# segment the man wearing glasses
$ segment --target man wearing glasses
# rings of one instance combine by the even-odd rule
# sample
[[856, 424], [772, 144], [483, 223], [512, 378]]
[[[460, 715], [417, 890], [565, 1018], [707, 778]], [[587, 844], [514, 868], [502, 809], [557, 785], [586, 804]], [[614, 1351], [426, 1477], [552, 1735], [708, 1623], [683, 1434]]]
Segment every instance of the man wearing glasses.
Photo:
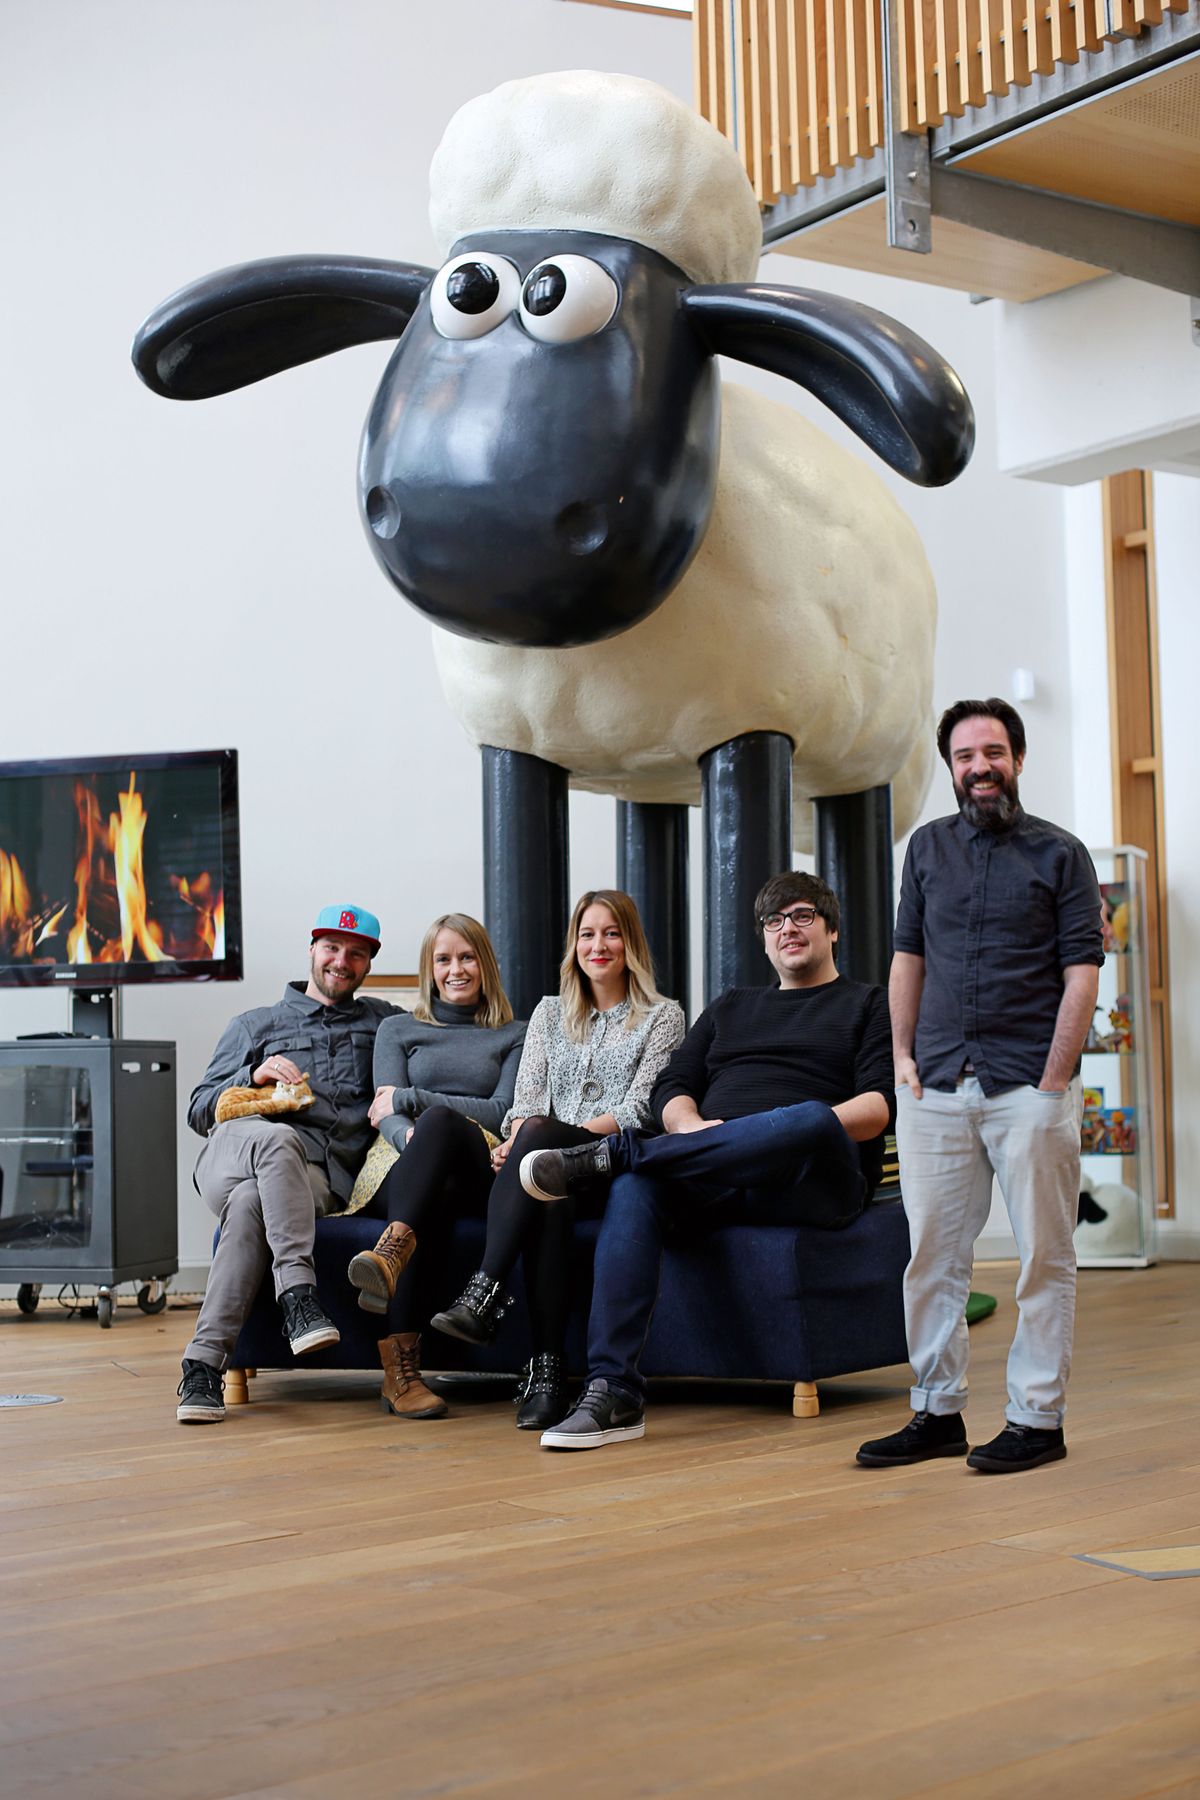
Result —
[[756, 898], [756, 927], [779, 984], [727, 990], [701, 1014], [659, 1077], [650, 1105], [665, 1135], [653, 1137], [627, 1130], [578, 1149], [529, 1153], [521, 1162], [521, 1182], [530, 1195], [552, 1203], [581, 1185], [615, 1177], [598, 1243], [589, 1336], [589, 1383], [574, 1413], [540, 1438], [546, 1449], [587, 1449], [644, 1435], [644, 1382], [637, 1368], [657, 1296], [663, 1243], [671, 1233], [709, 1230], [734, 1222], [798, 1223], [837, 1228], [858, 1217], [881, 1177], [883, 1140], [894, 1116], [890, 1021], [884, 989], [839, 976], [835, 960], [840, 908], [834, 891], [815, 876], [789, 872], [771, 878]]

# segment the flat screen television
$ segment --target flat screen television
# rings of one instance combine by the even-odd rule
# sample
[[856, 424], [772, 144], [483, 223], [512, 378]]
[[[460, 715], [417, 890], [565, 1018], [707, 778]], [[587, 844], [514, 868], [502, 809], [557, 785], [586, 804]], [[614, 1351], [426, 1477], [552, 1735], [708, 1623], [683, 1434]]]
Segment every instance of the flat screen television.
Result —
[[243, 977], [237, 751], [225, 750], [0, 763], [0, 986], [64, 985], [73, 988], [103, 988], [164, 980], [236, 980]]

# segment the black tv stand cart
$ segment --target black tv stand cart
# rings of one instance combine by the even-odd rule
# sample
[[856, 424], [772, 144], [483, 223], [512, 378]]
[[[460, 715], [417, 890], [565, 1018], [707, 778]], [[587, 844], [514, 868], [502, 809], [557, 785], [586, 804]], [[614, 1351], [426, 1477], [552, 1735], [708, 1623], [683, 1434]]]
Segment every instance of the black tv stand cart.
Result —
[[[175, 1044], [89, 1035], [85, 1037], [26, 1038], [0, 1044], [0, 1281], [18, 1283], [21, 1311], [33, 1312], [43, 1284], [98, 1287], [97, 1314], [102, 1327], [112, 1323], [115, 1287], [124, 1282], [139, 1282], [139, 1302], [145, 1311], [159, 1311], [166, 1302], [166, 1284], [178, 1269]], [[86, 1028], [72, 1012], [76, 1032]]]

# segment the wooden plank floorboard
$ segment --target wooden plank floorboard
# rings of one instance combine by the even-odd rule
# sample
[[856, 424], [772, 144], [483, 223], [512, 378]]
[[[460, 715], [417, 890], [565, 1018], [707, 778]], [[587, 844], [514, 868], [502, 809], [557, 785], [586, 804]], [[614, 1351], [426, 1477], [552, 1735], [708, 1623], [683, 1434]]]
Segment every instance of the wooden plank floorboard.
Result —
[[[1025, 1476], [989, 1481], [948, 1462], [889, 1472], [855, 1469], [854, 1448], [907, 1416], [905, 1370], [827, 1384], [817, 1421], [792, 1421], [784, 1394], [675, 1392], [652, 1408], [645, 1442], [586, 1456], [549, 1456], [514, 1431], [509, 1402], [455, 1397], [450, 1421], [403, 1425], [379, 1413], [370, 1377], [264, 1374], [223, 1427], [182, 1430], [172, 1419], [179, 1356], [195, 1314], [146, 1319], [123, 1308], [111, 1336], [81, 1320], [19, 1319], [0, 1304], [0, 1388], [63, 1393], [64, 1404], [0, 1417], [0, 1793], [212, 1799], [236, 1795], [555, 1795], [709, 1793], [981, 1797], [1023, 1789], [1095, 1797], [1200, 1791], [1200, 1742], [1193, 1710], [1200, 1656], [1200, 1585], [1145, 1581], [1075, 1560], [1080, 1553], [1198, 1541], [1195, 1370], [1200, 1338], [1200, 1268], [1084, 1275], [1067, 1462]], [[998, 1429], [1011, 1307], [973, 1334], [972, 1433]], [[975, 1285], [1006, 1295], [1012, 1283], [990, 1268]]]

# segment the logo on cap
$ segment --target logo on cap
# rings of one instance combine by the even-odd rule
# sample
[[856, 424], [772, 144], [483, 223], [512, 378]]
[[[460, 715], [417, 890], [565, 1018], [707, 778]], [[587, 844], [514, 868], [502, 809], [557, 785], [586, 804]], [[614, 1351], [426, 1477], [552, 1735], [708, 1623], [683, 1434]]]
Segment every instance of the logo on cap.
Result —
[[339, 923], [341, 929], [356, 931], [358, 927], [358, 916], [356, 912], [347, 909], [342, 911]]

